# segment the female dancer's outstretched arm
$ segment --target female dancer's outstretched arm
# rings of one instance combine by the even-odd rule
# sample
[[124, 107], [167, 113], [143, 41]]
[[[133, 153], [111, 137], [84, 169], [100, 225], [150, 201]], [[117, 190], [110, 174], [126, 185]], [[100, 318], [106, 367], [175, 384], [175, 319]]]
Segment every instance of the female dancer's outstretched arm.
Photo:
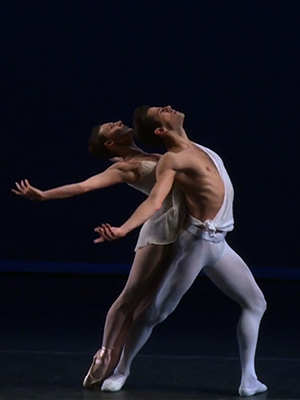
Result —
[[28, 199], [32, 201], [41, 201], [68, 198], [74, 196], [83, 194], [92, 191], [105, 188], [120, 183], [133, 183], [139, 179], [140, 175], [138, 162], [118, 162], [107, 169], [103, 172], [95, 175], [81, 182], [62, 186], [48, 190], [43, 191], [31, 185], [27, 179], [15, 183], [17, 189], [11, 189], [11, 191], [17, 195]]

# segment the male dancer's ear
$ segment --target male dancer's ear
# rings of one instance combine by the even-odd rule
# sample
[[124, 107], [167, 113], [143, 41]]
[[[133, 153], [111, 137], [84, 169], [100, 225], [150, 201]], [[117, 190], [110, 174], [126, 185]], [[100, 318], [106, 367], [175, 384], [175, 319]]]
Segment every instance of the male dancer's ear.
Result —
[[167, 132], [167, 129], [164, 127], [158, 127], [160, 128], [156, 128], [154, 132], [157, 136], [161, 136]]

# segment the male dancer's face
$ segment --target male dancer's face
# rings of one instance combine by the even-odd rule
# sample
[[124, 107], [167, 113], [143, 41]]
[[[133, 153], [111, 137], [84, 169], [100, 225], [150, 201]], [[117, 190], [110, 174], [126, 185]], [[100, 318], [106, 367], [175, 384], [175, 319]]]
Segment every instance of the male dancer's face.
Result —
[[112, 142], [120, 144], [129, 145], [133, 142], [133, 129], [123, 124], [121, 120], [116, 122], [110, 122], [102, 124], [99, 131], [99, 134], [105, 136], [103, 137], [107, 138], [107, 142], [112, 143]]
[[179, 128], [182, 128], [185, 115], [181, 112], [174, 110], [171, 106], [159, 107], [155, 106], [149, 108], [147, 114], [147, 116], [154, 118], [156, 121], [160, 122], [162, 126], [166, 128], [171, 130], [175, 130]]

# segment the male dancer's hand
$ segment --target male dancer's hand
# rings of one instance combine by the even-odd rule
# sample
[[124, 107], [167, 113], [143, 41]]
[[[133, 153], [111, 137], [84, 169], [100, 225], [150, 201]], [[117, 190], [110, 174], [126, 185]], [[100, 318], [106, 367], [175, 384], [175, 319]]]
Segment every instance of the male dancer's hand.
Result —
[[106, 224], [102, 224], [100, 228], [100, 226], [94, 229], [94, 231], [98, 233], [99, 237], [93, 241], [95, 244], [104, 242], [105, 241], [112, 241], [120, 238], [126, 236], [127, 233], [121, 228], [113, 227], [111, 227], [107, 222]]
[[14, 182], [18, 190], [14, 189], [11, 189], [12, 192], [19, 196], [22, 196], [32, 201], [40, 201], [44, 200], [44, 196], [42, 191], [30, 185], [30, 184], [26, 178], [23, 182], [23, 179], [20, 184], [18, 182]]
[[116, 157], [118, 156], [108, 159], [113, 163], [123, 162], [124, 160], [124, 158], [120, 157]]

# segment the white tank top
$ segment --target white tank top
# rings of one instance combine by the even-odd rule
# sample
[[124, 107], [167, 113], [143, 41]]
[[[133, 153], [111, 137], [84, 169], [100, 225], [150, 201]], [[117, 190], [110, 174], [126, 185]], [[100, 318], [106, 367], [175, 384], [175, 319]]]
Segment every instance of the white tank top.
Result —
[[212, 221], [210, 220], [203, 222], [207, 224], [208, 229], [217, 230], [221, 231], [226, 232], [232, 231], [234, 227], [233, 206], [234, 194], [234, 190], [229, 176], [222, 160], [220, 156], [212, 150], [205, 147], [196, 143], [193, 143], [198, 147], [204, 151], [210, 157], [214, 163], [222, 179], [224, 186], [225, 191], [224, 196], [223, 203], [217, 214]]

